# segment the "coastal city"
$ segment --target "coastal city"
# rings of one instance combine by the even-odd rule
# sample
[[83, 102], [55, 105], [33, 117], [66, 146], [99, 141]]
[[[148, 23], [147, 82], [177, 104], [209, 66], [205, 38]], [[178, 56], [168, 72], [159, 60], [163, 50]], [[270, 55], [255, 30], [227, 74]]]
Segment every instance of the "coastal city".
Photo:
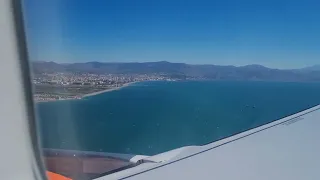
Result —
[[34, 100], [37, 102], [42, 102], [59, 100], [78, 99], [89, 96], [94, 95], [105, 92], [116, 90], [129, 85], [136, 82], [149, 81], [175, 81], [179, 79], [167, 77], [165, 74], [135, 74], [131, 75], [125, 74], [101, 74], [79, 73], [64, 73], [56, 72], [54, 73], [47, 73], [35, 74], [33, 79], [34, 89]]

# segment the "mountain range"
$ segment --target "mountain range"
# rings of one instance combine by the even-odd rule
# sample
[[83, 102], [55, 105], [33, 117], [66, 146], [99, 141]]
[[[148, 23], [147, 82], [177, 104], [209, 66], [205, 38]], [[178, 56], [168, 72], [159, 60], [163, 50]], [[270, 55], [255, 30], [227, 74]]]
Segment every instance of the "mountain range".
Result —
[[307, 68], [303, 68], [300, 70], [307, 71], [320, 71], [320, 65], [313, 65], [315, 66], [305, 67]]
[[173, 63], [165, 61], [156, 62], [132, 63], [109, 63], [97, 62], [77, 63], [61, 64], [53, 62], [35, 61], [32, 64], [33, 72], [37, 74], [38, 73], [64, 72], [83, 73], [110, 74], [151, 74], [160, 73], [168, 76], [179, 77], [179, 78], [196, 77], [215, 80], [253, 80], [276, 81], [316, 81], [320, 82], [320, 65], [316, 65], [311, 67], [296, 69], [284, 70], [268, 68], [261, 65], [249, 65], [237, 67], [233, 66], [205, 65], [194, 65], [182, 63]]

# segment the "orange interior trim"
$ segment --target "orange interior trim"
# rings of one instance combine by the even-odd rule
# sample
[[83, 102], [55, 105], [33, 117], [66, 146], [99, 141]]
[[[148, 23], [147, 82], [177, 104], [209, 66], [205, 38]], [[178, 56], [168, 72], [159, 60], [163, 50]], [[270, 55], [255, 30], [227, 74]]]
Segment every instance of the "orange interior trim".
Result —
[[61, 175], [55, 173], [49, 172], [51, 171], [46, 171], [47, 176], [49, 180], [71, 180], [71, 179]]

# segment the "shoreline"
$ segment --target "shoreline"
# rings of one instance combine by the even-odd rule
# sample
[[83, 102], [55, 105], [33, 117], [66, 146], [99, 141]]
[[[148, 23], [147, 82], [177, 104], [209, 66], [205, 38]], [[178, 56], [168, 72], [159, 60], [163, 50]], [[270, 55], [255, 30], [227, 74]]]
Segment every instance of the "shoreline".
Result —
[[113, 91], [119, 90], [125, 87], [127, 87], [135, 83], [140, 82], [138, 81], [134, 81], [136, 82], [132, 82], [126, 83], [119, 87], [115, 87], [99, 91], [90, 93], [88, 94], [83, 95], [80, 99], [82, 99], [86, 97], [94, 96], [100, 94]]
[[121, 89], [129, 86], [136, 83], [140, 82], [142, 81], [136, 81], [132, 82], [126, 83], [119, 87], [111, 87], [111, 88], [99, 91], [86, 94], [84, 94], [84, 95], [80, 97], [76, 97], [67, 99], [60, 99], [44, 100], [34, 100], [35, 103], [52, 102], [58, 101], [73, 100], [80, 100], [84, 98], [93, 96], [108, 92], [119, 90]]

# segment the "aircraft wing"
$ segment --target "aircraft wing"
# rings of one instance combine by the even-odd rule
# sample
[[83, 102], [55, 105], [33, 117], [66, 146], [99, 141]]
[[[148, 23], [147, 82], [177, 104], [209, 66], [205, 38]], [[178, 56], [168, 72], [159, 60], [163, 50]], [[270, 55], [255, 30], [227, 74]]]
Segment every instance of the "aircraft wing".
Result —
[[239, 180], [274, 180], [278, 179], [285, 180], [320, 179], [320, 105], [287, 117], [233, 136], [204, 146], [193, 146], [180, 148], [141, 160], [139, 165], [111, 174], [100, 177], [99, 180], [117, 179], [140, 180], [149, 180], [188, 179], [192, 180], [196, 179]]

